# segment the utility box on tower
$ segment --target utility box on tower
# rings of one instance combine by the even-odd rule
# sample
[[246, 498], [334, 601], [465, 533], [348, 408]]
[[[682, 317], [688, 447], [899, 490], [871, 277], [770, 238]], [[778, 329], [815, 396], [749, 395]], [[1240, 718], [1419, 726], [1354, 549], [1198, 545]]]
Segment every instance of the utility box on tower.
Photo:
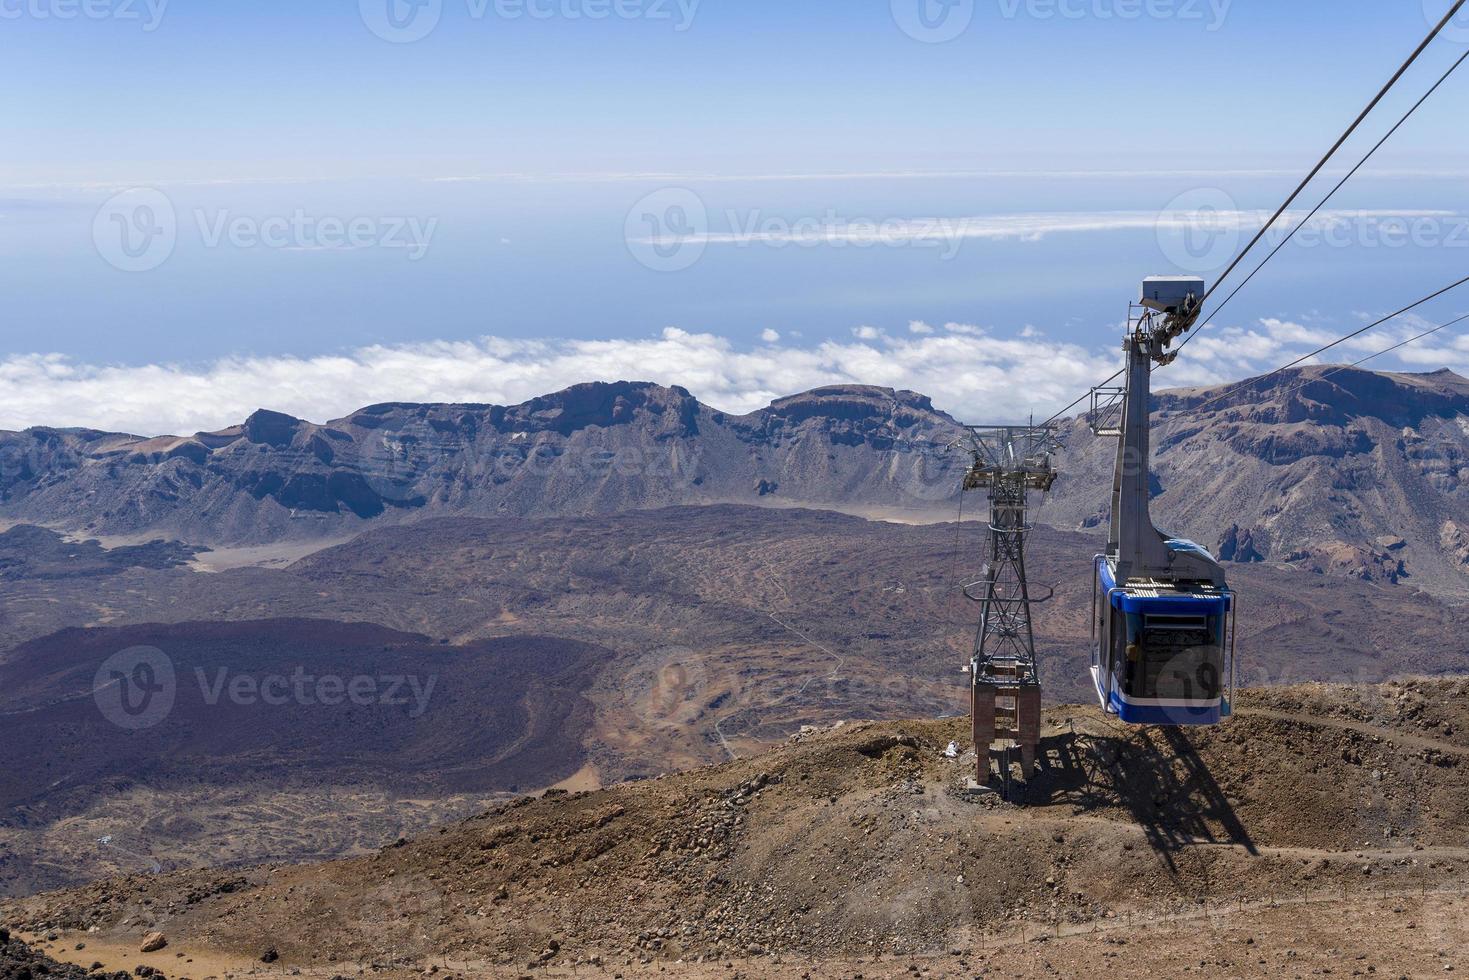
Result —
[[1205, 282], [1202, 278], [1189, 276], [1156, 276], [1144, 278], [1139, 304], [1149, 309], [1164, 313], [1174, 313], [1200, 301], [1205, 295]]

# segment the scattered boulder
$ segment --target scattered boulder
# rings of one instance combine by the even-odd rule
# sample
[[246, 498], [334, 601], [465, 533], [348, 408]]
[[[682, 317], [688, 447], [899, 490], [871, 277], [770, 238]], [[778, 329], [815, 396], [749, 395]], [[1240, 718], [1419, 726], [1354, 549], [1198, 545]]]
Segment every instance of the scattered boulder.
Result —
[[1229, 561], [1243, 563], [1254, 563], [1263, 562], [1265, 557], [1255, 539], [1254, 532], [1249, 529], [1242, 529], [1237, 525], [1232, 525], [1221, 538], [1218, 548], [1218, 555], [1221, 561]]
[[1444, 522], [1440, 529], [1440, 545], [1450, 558], [1462, 566], [1469, 566], [1469, 534], [1454, 521], [1450, 520]]

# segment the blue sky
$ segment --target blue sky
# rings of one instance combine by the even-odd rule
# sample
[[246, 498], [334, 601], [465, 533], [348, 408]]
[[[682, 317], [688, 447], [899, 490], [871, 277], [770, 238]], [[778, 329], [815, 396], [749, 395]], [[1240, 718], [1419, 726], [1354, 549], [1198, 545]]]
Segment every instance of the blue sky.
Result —
[[[960, 416], [1009, 410], [1014, 380], [1032, 370], [1037, 411], [1061, 399], [1115, 349], [1116, 324], [1142, 275], [1179, 270], [1177, 250], [1150, 220], [1182, 195], [1221, 197], [1246, 215], [1274, 206], [1424, 34], [1444, 0], [964, 0], [946, 15], [937, 0], [432, 0], [420, 11], [392, 0], [416, 41], [383, 40], [385, 0], [298, 3], [165, 0], [0, 0], [0, 118], [6, 120], [0, 167], [1, 428], [43, 421], [149, 429], [223, 424], [254, 401], [322, 416], [397, 397], [519, 398], [544, 385], [637, 369], [738, 409], [789, 386], [847, 378], [927, 386]], [[1182, 381], [1209, 380], [1270, 366], [1270, 320], [1317, 330], [1353, 326], [1463, 275], [1469, 253], [1457, 221], [1469, 213], [1469, 132], [1461, 123], [1469, 71], [1448, 83], [1337, 202], [1340, 243], [1287, 249], [1219, 324], [1263, 340], [1258, 362], [1215, 356], [1179, 373]], [[97, 237], [127, 230], [141, 190], [161, 195], [173, 229], [166, 258], [146, 270], [125, 271]], [[1352, 162], [1469, 44], [1469, 18], [1433, 47], [1342, 158]], [[697, 260], [662, 270], [634, 229], [649, 200], [656, 218], [681, 220], [696, 202]], [[465, 342], [488, 358], [482, 383], [414, 357]], [[373, 368], [333, 388], [331, 364], [368, 362], [364, 347], [410, 354], [414, 368]], [[945, 339], [980, 336], [990, 343], [944, 377]], [[1469, 350], [1435, 337], [1433, 366], [1469, 363]], [[1382, 222], [1412, 222], [1413, 244], [1379, 245]], [[774, 364], [812, 361], [806, 373], [751, 368], [747, 358], [775, 349]], [[947, 42], [926, 44], [916, 16], [922, 3]], [[667, 329], [709, 341], [697, 353], [667, 343]], [[229, 364], [255, 364], [242, 390], [228, 390]], [[1469, 311], [1469, 299], [1450, 297], [1425, 317]], [[182, 383], [202, 392], [187, 409], [167, 389]], [[883, 244], [862, 243], [869, 226], [884, 227]], [[784, 234], [815, 227], [819, 242]]]

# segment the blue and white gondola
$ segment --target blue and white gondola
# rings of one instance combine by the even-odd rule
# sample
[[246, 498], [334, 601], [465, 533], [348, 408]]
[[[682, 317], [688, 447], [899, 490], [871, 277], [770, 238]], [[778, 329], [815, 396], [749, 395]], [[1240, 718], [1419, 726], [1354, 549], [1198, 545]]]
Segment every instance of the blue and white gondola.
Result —
[[1230, 715], [1234, 668], [1233, 643], [1236, 602], [1220, 563], [1204, 547], [1157, 530], [1150, 517], [1150, 400], [1152, 367], [1171, 363], [1178, 353], [1170, 345], [1196, 322], [1206, 284], [1196, 277], [1176, 276], [1144, 279], [1141, 299], [1129, 309], [1124, 387], [1095, 391], [1091, 421], [1094, 434], [1118, 437], [1107, 551], [1095, 560], [1091, 642], [1092, 675], [1101, 707], [1124, 722], [1139, 725], [1200, 726], [1217, 724]]
[[[1233, 631], [1234, 594], [1226, 587], [1203, 581], [1184, 582], [1135, 579], [1119, 586], [1112, 562], [1105, 556], [1097, 556], [1095, 580], [1091, 672], [1101, 707], [1125, 723], [1138, 725], [1213, 726], [1230, 716], [1233, 681]], [[1169, 540], [1168, 547], [1217, 564], [1205, 550], [1189, 541]]]

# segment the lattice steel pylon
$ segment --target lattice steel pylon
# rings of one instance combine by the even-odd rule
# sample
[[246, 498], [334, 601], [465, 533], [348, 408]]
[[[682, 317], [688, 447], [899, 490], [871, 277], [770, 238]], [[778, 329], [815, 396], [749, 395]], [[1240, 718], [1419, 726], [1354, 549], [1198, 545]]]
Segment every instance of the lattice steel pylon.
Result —
[[1032, 527], [1026, 514], [1030, 490], [1049, 491], [1057, 476], [1051, 461], [1058, 443], [1051, 426], [970, 426], [972, 465], [965, 477], [964, 492], [988, 489], [990, 510], [984, 578], [963, 587], [965, 595], [983, 606], [970, 664], [972, 729], [977, 758], [977, 777], [982, 783], [990, 779], [990, 749], [997, 740], [1018, 746], [1026, 778], [1033, 771], [1040, 738], [1041, 685], [1035, 655], [1031, 606], [1050, 597], [1033, 598], [1026, 578], [1025, 539]]

